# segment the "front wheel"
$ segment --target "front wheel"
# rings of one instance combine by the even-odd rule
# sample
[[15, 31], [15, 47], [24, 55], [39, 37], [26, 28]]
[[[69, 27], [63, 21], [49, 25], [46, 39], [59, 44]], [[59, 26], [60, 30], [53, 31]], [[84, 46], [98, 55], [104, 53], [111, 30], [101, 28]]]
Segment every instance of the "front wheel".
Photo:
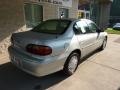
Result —
[[68, 58], [64, 66], [63, 72], [68, 75], [70, 76], [71, 75], [75, 73], [73, 72], [75, 72], [77, 68], [79, 63], [80, 55], [76, 53], [72, 53]]
[[104, 50], [106, 46], [107, 42], [107, 38], [105, 38], [103, 42], [101, 48], [100, 46], [100, 50]]

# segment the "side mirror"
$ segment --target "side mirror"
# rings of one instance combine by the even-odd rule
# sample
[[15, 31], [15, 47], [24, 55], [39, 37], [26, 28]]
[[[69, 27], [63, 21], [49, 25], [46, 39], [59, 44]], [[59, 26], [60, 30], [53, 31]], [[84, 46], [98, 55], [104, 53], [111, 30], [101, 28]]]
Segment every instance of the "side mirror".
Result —
[[98, 34], [99, 33], [102, 32], [101, 29], [97, 29]]

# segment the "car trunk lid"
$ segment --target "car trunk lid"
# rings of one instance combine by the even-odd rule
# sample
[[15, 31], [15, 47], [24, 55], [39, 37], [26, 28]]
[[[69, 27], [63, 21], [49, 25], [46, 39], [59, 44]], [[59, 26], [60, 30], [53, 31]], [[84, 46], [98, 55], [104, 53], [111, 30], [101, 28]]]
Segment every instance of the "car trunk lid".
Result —
[[46, 43], [44, 42], [51, 40], [56, 39], [57, 36], [56, 35], [48, 34], [39, 33], [30, 31], [25, 32], [17, 33], [16, 33], [12, 35], [12, 40], [13, 38], [12, 42], [14, 46], [18, 48], [23, 49], [25, 50], [27, 45], [30, 44], [43, 45]]

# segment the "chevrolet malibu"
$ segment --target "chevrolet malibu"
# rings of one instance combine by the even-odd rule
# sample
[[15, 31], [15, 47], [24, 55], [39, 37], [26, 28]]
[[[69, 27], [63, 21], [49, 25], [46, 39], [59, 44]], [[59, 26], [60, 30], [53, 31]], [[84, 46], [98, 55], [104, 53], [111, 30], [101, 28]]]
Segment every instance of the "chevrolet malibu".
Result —
[[17, 67], [26, 72], [35, 76], [42, 76], [50, 74], [60, 70], [63, 70], [64, 73], [68, 75], [72, 75], [76, 70], [81, 59], [82, 58], [94, 51], [94, 50], [99, 49], [103, 50], [106, 46], [107, 40], [107, 33], [100, 30], [94, 22], [90, 20], [86, 19], [82, 19], [78, 20], [74, 19], [52, 19], [43, 22], [31, 30], [29, 31], [16, 33], [12, 34], [11, 39], [11, 45], [8, 49], [11, 60], [12, 63]]

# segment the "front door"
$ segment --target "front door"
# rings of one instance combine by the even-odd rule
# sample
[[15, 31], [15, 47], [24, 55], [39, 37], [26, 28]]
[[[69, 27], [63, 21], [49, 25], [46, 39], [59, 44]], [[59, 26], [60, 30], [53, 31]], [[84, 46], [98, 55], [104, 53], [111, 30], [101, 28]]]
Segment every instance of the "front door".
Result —
[[82, 53], [83, 57], [84, 56], [88, 54], [94, 50], [95, 48], [94, 44], [95, 44], [97, 36], [97, 34], [95, 33], [91, 33], [91, 31], [89, 31], [89, 27], [86, 22], [81, 20], [81, 21], [76, 22], [75, 26], [74, 27], [78, 29], [76, 30], [79, 30], [76, 35], [78, 39], [79, 43]]
[[101, 45], [103, 41], [101, 37], [101, 33], [99, 33], [97, 32], [99, 28], [97, 26], [94, 22], [90, 21], [85, 22], [87, 23], [89, 27], [89, 31], [92, 33], [89, 33], [96, 36], [96, 38], [94, 44], [94, 49], [95, 49], [101, 46]]

